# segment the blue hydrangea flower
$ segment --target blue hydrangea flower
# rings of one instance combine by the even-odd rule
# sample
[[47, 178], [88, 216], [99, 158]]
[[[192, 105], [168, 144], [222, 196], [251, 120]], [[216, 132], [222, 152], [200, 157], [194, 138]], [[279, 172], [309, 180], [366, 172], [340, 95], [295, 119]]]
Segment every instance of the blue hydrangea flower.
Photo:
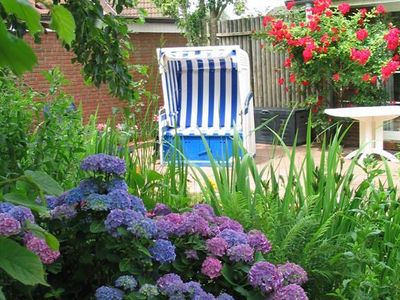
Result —
[[170, 299], [185, 299], [184, 295], [187, 291], [187, 286], [183, 282], [179, 275], [173, 273], [169, 273], [161, 277], [157, 280], [157, 286], [161, 293], [165, 295], [169, 296]]
[[134, 235], [139, 238], [143, 237], [144, 238], [150, 239], [156, 236], [157, 234], [157, 227], [154, 220], [153, 220], [149, 218], [143, 218], [143, 219], [136, 221], [132, 222], [128, 227], [127, 229]]
[[75, 217], [77, 213], [74, 207], [69, 205], [64, 204], [59, 206], [58, 206], [53, 209], [50, 211], [50, 215], [52, 219], [71, 219]]
[[17, 220], [23, 225], [27, 220], [34, 224], [35, 220], [34, 216], [29, 208], [22, 206], [14, 206], [8, 213]]
[[111, 209], [127, 209], [131, 208], [132, 203], [131, 201], [131, 197], [129, 194], [126, 190], [114, 190], [107, 194], [111, 201]]
[[122, 300], [124, 296], [124, 292], [116, 288], [105, 286], [100, 286], [96, 291], [95, 296], [96, 300]]
[[87, 196], [86, 201], [86, 208], [89, 209], [97, 211], [104, 211], [110, 209], [111, 205], [111, 198], [107, 195], [103, 195], [94, 193]]
[[122, 176], [126, 171], [125, 161], [117, 157], [105, 154], [95, 154], [88, 157], [81, 162], [81, 169], [85, 171], [92, 171], [97, 173], [114, 174], [118, 176]]
[[185, 222], [183, 226], [184, 233], [187, 234], [197, 234], [203, 236], [207, 236], [210, 234], [210, 230], [209, 226], [208, 221], [201, 216], [194, 213], [189, 213], [187, 214], [186, 215]]
[[222, 238], [227, 242], [229, 247], [232, 247], [241, 244], [247, 244], [248, 242], [247, 236], [245, 233], [238, 231], [237, 231], [230, 229], [225, 229], [219, 233], [218, 236], [218, 237]]
[[129, 209], [128, 210], [114, 209], [108, 215], [105, 221], [105, 227], [106, 229], [112, 236], [117, 237], [119, 236], [118, 229], [120, 227], [126, 228], [126, 227], [130, 226], [132, 222], [136, 222], [144, 218], [141, 214]]
[[110, 192], [114, 190], [128, 190], [128, 186], [125, 181], [125, 180], [118, 178], [114, 178], [109, 182], [108, 183], [106, 188], [108, 192]]
[[157, 239], [155, 243], [149, 250], [154, 260], [162, 264], [166, 263], [170, 263], [174, 261], [176, 257], [175, 248], [175, 247], [170, 241], [161, 239]]
[[[58, 200], [59, 198], [55, 196], [47, 195], [44, 196], [47, 204], [47, 208], [49, 209], [53, 209], [57, 206], [60, 205]], [[36, 203], [40, 205], [42, 205], [43, 201], [42, 201], [41, 197], [37, 197], [35, 200]]]
[[7, 213], [16, 206], [14, 206], [14, 205], [8, 202], [0, 202], [0, 213]]
[[65, 196], [65, 203], [69, 205], [73, 205], [78, 203], [84, 199], [84, 195], [82, 191], [79, 188], [75, 188], [68, 191]]
[[219, 295], [216, 299], [217, 300], [234, 300], [234, 298], [230, 295], [226, 293], [223, 293]]
[[90, 179], [85, 179], [81, 181], [79, 185], [79, 189], [81, 190], [84, 195], [96, 194], [99, 193], [100, 189], [98, 182], [94, 179], [92, 178], [88, 178]]
[[117, 278], [117, 279], [115, 282], [115, 286], [121, 288], [122, 288], [125, 290], [132, 291], [136, 288], [138, 283], [137, 284], [136, 278], [130, 275], [124, 275]]
[[159, 295], [159, 292], [157, 286], [149, 284], [145, 284], [139, 289], [139, 293], [142, 295], [143, 295], [149, 299], [150, 299]]
[[143, 200], [135, 196], [131, 195], [130, 196], [131, 204], [133, 209], [138, 212], [143, 213], [141, 214], [145, 215], [147, 211], [144, 205]]

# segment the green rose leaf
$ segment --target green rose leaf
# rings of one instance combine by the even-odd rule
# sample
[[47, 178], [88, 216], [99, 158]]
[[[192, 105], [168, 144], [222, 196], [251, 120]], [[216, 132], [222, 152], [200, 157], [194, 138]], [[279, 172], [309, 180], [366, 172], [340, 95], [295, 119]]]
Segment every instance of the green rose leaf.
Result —
[[15, 37], [8, 32], [2, 18], [0, 16], [0, 67], [6, 67], [12, 70], [16, 75], [21, 75], [24, 71], [32, 70], [34, 65], [37, 63], [37, 59], [33, 51], [26, 42], [21, 39]]
[[0, 0], [0, 2], [4, 8], [7, 14], [11, 14], [15, 15], [19, 19], [25, 21], [27, 27], [29, 31], [32, 36], [36, 33], [44, 31], [40, 21], [40, 15], [36, 9], [26, 0]]
[[56, 31], [60, 39], [64, 42], [69, 45], [75, 40], [75, 31], [76, 27], [74, 18], [70, 11], [64, 7], [60, 5], [54, 5], [51, 10], [52, 17], [50, 27]]
[[35, 184], [42, 190], [46, 193], [52, 195], [58, 196], [62, 194], [63, 190], [59, 184], [52, 178], [49, 175], [42, 171], [32, 171], [28, 170], [24, 172], [25, 176], [33, 183]]
[[16, 242], [10, 239], [4, 238], [0, 238], [0, 267], [9, 275], [20, 282], [25, 285], [33, 285], [40, 284], [48, 286], [45, 280], [44, 275], [44, 271], [43, 266], [38, 256], [28, 250], [24, 247], [20, 245]]

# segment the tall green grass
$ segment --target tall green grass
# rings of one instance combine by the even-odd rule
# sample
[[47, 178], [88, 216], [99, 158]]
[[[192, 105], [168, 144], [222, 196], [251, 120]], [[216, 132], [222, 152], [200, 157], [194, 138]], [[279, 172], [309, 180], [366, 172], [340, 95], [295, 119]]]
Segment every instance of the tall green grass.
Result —
[[[305, 156], [300, 162], [297, 158], [297, 147], [287, 148], [278, 134], [275, 134], [289, 163], [286, 176], [278, 175], [276, 159], [262, 169], [258, 169], [254, 160], [243, 148], [237, 134], [233, 139], [234, 147], [231, 165], [218, 163], [208, 150], [213, 178], [209, 177], [202, 169], [197, 169], [195, 177], [201, 188], [204, 200], [212, 205], [218, 214], [227, 215], [239, 221], [247, 228], [257, 228], [263, 230], [275, 246], [267, 258], [275, 262], [293, 261], [302, 265], [309, 274], [308, 290], [311, 299], [341, 298], [346, 299], [400, 299], [399, 275], [400, 217], [399, 199], [394, 180], [385, 162], [383, 171], [373, 161], [360, 166], [355, 159], [345, 167], [341, 143], [347, 130], [337, 129], [336, 133], [330, 140], [322, 139], [319, 161], [314, 157], [312, 149], [311, 130], [311, 120], [309, 118]], [[354, 182], [355, 167], [362, 167], [367, 176], [359, 185]], [[386, 182], [381, 182], [380, 175], [385, 175]]]

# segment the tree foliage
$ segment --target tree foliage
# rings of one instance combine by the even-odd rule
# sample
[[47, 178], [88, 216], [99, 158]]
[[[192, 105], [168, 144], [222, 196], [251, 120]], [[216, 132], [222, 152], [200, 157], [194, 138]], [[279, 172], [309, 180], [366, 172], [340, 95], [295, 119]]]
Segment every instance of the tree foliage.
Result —
[[[108, 83], [111, 94], [121, 98], [130, 100], [135, 99], [134, 84], [126, 63], [130, 49], [127, 23], [126, 19], [112, 14], [105, 14], [99, 0], [67, 0], [62, 2], [58, 0], [37, 0], [49, 9], [50, 23], [49, 27], [55, 31], [60, 41], [66, 49], [74, 52], [76, 56], [73, 61], [83, 64], [83, 73], [86, 80], [98, 86], [104, 83]], [[23, 36], [28, 32], [38, 43], [44, 30], [39, 13], [27, 0], [0, 0], [0, 67], [8, 67], [15, 73], [19, 75], [35, 66], [37, 59], [34, 53], [27, 43], [23, 40]], [[138, 0], [114, 0], [110, 3], [119, 14], [124, 8], [136, 6]]]
[[[154, 3], [162, 10], [163, 14], [167, 15], [175, 19], [178, 25], [191, 45], [203, 45], [209, 43], [213, 45], [217, 44], [216, 34], [217, 32], [217, 23], [227, 6], [231, 4], [235, 6], [235, 11], [238, 15], [244, 11], [245, 1], [243, 0], [200, 0], [196, 1], [186, 0], [154, 0]], [[207, 37], [207, 25], [208, 23], [209, 35], [209, 41]]]

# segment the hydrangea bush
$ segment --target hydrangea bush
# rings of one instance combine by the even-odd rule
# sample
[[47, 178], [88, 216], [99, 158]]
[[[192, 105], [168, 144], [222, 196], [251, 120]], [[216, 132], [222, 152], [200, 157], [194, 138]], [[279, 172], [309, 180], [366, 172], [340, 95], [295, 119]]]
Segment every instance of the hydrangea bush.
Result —
[[[272, 246], [264, 234], [256, 230], [245, 232], [241, 224], [227, 217], [216, 216], [212, 208], [205, 204], [197, 204], [190, 210], [180, 213], [172, 212], [165, 204], [159, 204], [151, 211], [147, 211], [140, 199], [130, 194], [127, 185], [121, 177], [126, 169], [123, 161], [115, 157], [100, 154], [86, 158], [81, 165], [83, 170], [90, 172], [92, 176], [82, 181], [79, 186], [64, 193], [60, 197], [47, 200], [51, 217], [50, 228], [57, 233], [61, 242], [62, 268], [60, 273], [50, 276], [49, 280], [53, 287], [65, 289], [63, 297], [86, 299], [95, 295], [97, 300], [116, 299], [150, 299], [157, 296], [157, 299], [239, 299], [245, 297], [274, 297], [274, 299], [308, 299], [301, 286], [307, 281], [307, 274], [300, 266], [288, 263], [281, 265], [275, 265], [266, 261], [266, 257]], [[66, 274], [71, 274], [66, 283]]]
[[282, 77], [278, 79], [278, 83], [288, 88], [305, 86], [313, 87], [316, 93], [310, 102], [313, 106], [314, 113], [319, 112], [320, 108], [330, 104], [327, 100], [330, 91], [333, 90], [337, 106], [358, 105], [375, 105], [387, 102], [388, 98], [381, 83], [386, 81], [400, 66], [399, 46], [400, 42], [400, 30], [391, 23], [387, 22], [385, 8], [381, 5], [371, 9], [362, 8], [357, 10], [351, 8], [349, 4], [343, 3], [336, 7], [331, 6], [331, 0], [314, 0], [307, 19], [303, 10], [294, 9], [294, 1], [288, 2], [287, 9], [292, 11], [287, 18], [282, 19], [267, 15], [263, 21], [264, 29], [256, 33], [256, 37], [272, 45], [274, 49], [287, 55], [284, 65], [289, 71], [290, 75], [288, 79]]

